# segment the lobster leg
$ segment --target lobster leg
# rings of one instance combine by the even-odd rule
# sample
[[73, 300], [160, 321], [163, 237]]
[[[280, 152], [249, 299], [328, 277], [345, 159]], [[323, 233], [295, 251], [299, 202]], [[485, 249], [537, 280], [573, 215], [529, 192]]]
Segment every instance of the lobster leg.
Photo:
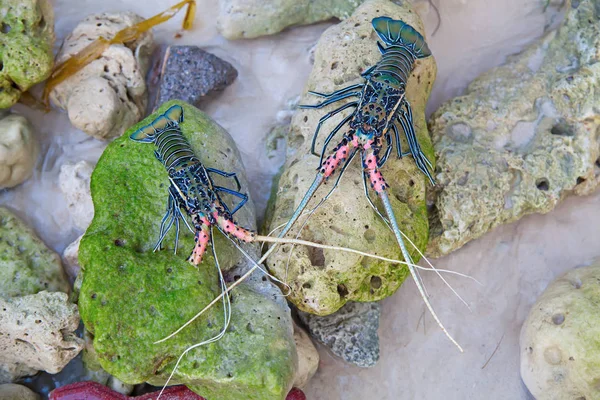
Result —
[[194, 225], [196, 226], [195, 239], [195, 246], [188, 260], [190, 263], [196, 267], [202, 262], [202, 259], [207, 247], [211, 240], [210, 223], [207, 218], [203, 216], [201, 217], [196, 216], [194, 219]]
[[159, 250], [161, 245], [163, 241], [173, 224], [176, 219], [178, 219], [176, 201], [171, 192], [170, 192], [168, 197], [167, 208], [166, 212], [161, 222], [159, 233], [159, 237], [153, 251]]
[[312, 94], [321, 97], [325, 98], [329, 98], [337, 96], [348, 91], [360, 88], [364, 86], [363, 84], [357, 84], [349, 86], [348, 86], [331, 93], [327, 94], [314, 91], [308, 91], [309, 94]]
[[[330, 133], [326, 139], [320, 154], [320, 165], [322, 165], [324, 156], [326, 149], [330, 142], [340, 129], [353, 118], [353, 114], [350, 114], [341, 121]], [[311, 151], [313, 155], [319, 155], [314, 150], [316, 142], [316, 135], [314, 135], [311, 147]]]
[[216, 195], [219, 197], [219, 201], [224, 208], [232, 215], [236, 213], [248, 200], [248, 195], [226, 188], [219, 186], [214, 186], [213, 188], [215, 192], [223, 192], [239, 198], [241, 199], [239, 203], [235, 206], [234, 210], [230, 212], [228, 208], [225, 203], [221, 200], [220, 196]]
[[411, 108], [408, 102], [404, 101], [405, 110], [400, 110], [398, 117], [398, 120], [401, 124], [406, 136], [409, 146], [410, 151], [420, 171], [424, 173], [430, 181], [432, 185], [436, 184], [428, 168], [432, 167], [431, 163], [423, 153], [418, 142], [414, 128]]
[[210, 173], [215, 173], [221, 176], [228, 178], [233, 178], [235, 182], [237, 187], [236, 189], [238, 192], [241, 188], [241, 184], [238, 177], [237, 178], [237, 174], [232, 172], [232, 173], [225, 172], [217, 169], [211, 168], [205, 168], [206, 171]]
[[321, 102], [314, 105], [300, 105], [299, 107], [303, 109], [319, 109], [336, 102], [350, 97], [356, 97], [361, 95], [361, 92], [348, 92], [350, 93], [346, 93], [338, 95]]
[[383, 156], [379, 159], [378, 160], [378, 167], [380, 168], [384, 165], [388, 158], [391, 152], [392, 148], [392, 144], [391, 133], [388, 128], [388, 130], [385, 135], [386, 143], [387, 148]]
[[319, 123], [318, 123], [314, 133], [313, 138], [311, 149], [311, 150], [314, 154], [314, 149], [316, 141], [317, 138], [322, 125], [326, 120], [348, 108], [358, 106], [358, 102], [350, 102], [326, 114], [320, 118]]
[[399, 131], [398, 128], [395, 123], [391, 123], [391, 128], [393, 129], [395, 137], [397, 154], [398, 158], [401, 159], [406, 156], [411, 155], [411, 153], [409, 152], [402, 152], [402, 148]]
[[410, 105], [406, 99], [404, 105], [406, 110], [403, 115], [410, 131], [411, 131], [411, 136], [412, 142], [416, 152], [419, 156], [429, 167], [429, 168], [434, 169], [431, 163], [428, 159], [424, 154], [421, 149], [415, 133], [412, 112]]
[[185, 218], [181, 211], [181, 204], [178, 195], [173, 186], [169, 186], [169, 195], [167, 205], [167, 210], [161, 222], [159, 233], [159, 237], [153, 251], [159, 250], [162, 243], [173, 225], [175, 224], [176, 228], [175, 245], [174, 249], [175, 255], [177, 250], [179, 241], [180, 223], [180, 219], [183, 220], [188, 229], [193, 232], [194, 231]]

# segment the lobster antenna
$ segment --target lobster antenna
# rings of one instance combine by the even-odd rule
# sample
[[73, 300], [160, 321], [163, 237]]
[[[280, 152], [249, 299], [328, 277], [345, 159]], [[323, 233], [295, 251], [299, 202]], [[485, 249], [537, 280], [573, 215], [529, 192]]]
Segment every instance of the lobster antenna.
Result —
[[330, 250], [347, 252], [395, 264], [410, 265], [419, 270], [441, 272], [455, 275], [470, 279], [480, 284], [481, 284], [478, 280], [469, 275], [455, 271], [443, 269], [423, 267], [417, 264], [413, 264], [403, 261], [389, 258], [362, 251], [344, 247], [328, 245], [297, 239], [291, 239], [257, 235], [254, 240], [258, 241], [268, 243], [301, 245]]
[[[257, 235], [255, 238], [256, 241], [278, 244], [292, 244], [308, 246], [330, 250], [339, 251], [343, 251], [353, 253], [367, 257], [373, 258], [392, 263], [410, 266], [422, 270], [431, 271], [431, 268], [426, 268], [407, 262], [376, 255], [361, 251], [343, 247], [320, 244], [308, 241]], [[214, 299], [199, 312], [174, 332], [168, 336], [153, 343], [156, 344], [161, 343], [175, 336], [186, 327], [217, 303], [221, 298], [225, 296], [249, 277], [255, 270], [259, 268], [259, 264], [263, 263], [270, 254], [268, 250], [258, 262], [242, 276], [228, 287], [218, 296]], [[441, 269], [437, 269], [437, 271], [456, 275], [477, 281], [471, 276], [454, 271]], [[269, 250], [276, 248], [276, 246], [271, 246]]]
[[280, 280], [269, 273], [259, 265], [264, 262], [270, 253], [268, 252], [257, 262], [240, 246], [219, 228], [218, 228], [221, 233], [232, 242], [237, 249], [241, 252], [244, 257], [251, 261], [254, 265], [241, 277], [230, 286], [225, 288], [220, 295], [214, 299], [198, 313], [181, 326], [171, 334], [153, 343], [156, 344], [161, 343], [175, 336], [189, 325], [215, 304], [223, 297], [228, 297], [227, 294], [234, 288], [246, 279], [257, 269], [258, 269], [276, 281], [288, 288], [288, 292], [285, 296], [289, 295], [291, 288], [288, 284]]
[[[404, 232], [400, 231], [402, 235], [420, 255], [426, 262], [429, 266], [431, 270], [435, 271], [440, 278], [446, 285], [455, 295], [455, 296], [459, 298], [464, 305], [472, 312], [472, 310], [468, 304], [455, 290], [444, 278], [441, 274], [436, 272], [442, 271], [433, 266], [429, 260], [420, 250], [414, 243]], [[484, 285], [476, 279], [471, 277], [475, 282], [482, 286]]]
[[211, 226], [211, 247], [216, 266], [218, 271], [221, 290], [221, 295], [218, 297], [223, 299], [224, 325], [221, 331], [214, 337], [205, 341], [193, 345], [185, 349], [178, 359], [169, 377], [158, 395], [156, 400], [159, 400], [175, 373], [183, 357], [190, 351], [201, 346], [215, 342], [221, 339], [225, 334], [229, 326], [231, 318], [231, 304], [229, 296], [225, 295], [227, 292], [227, 287], [223, 276], [215, 249], [212, 228]]
[[438, 7], [434, 2], [433, 0], [428, 0], [428, 2], [432, 7], [433, 8], [438, 20], [437, 24], [431, 36], [433, 37], [438, 31], [441, 25], [441, 15]]
[[400, 229], [399, 229], [388, 197], [386, 191], [380, 191], [379, 195], [382, 201], [387, 215], [398, 243], [400, 247], [405, 260], [409, 262], [408, 267], [419, 292], [429, 311], [438, 325], [451, 342], [462, 352], [465, 352], [462, 348], [450, 334], [446, 329], [435, 312], [425, 293], [423, 286], [419, 281], [419, 278], [414, 267], [413, 266], [412, 259], [409, 254], [403, 241]]
[[[271, 238], [273, 234], [280, 229], [281, 229], [288, 223], [286, 222], [283, 223], [277, 226], [270, 231], [267, 236]], [[300, 214], [300, 218], [301, 217], [305, 215], [310, 214], [311, 211], [304, 211]], [[264, 248], [264, 244], [267, 242], [262, 242], [261, 247], [260, 246], [261, 251], [261, 253]]]
[[242, 254], [245, 258], [249, 260], [255, 266], [253, 267], [258, 269], [273, 280], [283, 285], [287, 288], [287, 293], [283, 295], [285, 296], [289, 295], [292, 291], [290, 286], [285, 282], [279, 279], [267, 271], [261, 266], [259, 262], [254, 261], [254, 259], [239, 245], [231, 238], [223, 233], [234, 245]]
[[[357, 153], [357, 150], [354, 150], [350, 155], [341, 170], [333, 186], [329, 191], [326, 196], [324, 196], [314, 208], [308, 212], [308, 215], [298, 230], [295, 239], [299, 239], [302, 231], [309, 220], [316, 211], [330, 198], [333, 193], [339, 186], [340, 181], [344, 173]], [[287, 280], [288, 277], [289, 265], [295, 246], [293, 243], [292, 247], [289, 253], [286, 263], [286, 272], [285, 279]], [[300, 214], [303, 215], [304, 213]]]

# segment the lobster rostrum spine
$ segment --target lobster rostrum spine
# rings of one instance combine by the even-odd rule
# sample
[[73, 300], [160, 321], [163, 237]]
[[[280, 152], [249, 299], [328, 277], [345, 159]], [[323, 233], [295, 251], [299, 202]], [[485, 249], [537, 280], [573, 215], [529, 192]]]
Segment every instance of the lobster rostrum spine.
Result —
[[[195, 234], [195, 246], [189, 259], [190, 263], [196, 266], [200, 264], [203, 256], [211, 240], [211, 227], [215, 226], [222, 232], [232, 238], [251, 243], [255, 233], [236, 224], [233, 220], [233, 216], [247, 201], [247, 195], [240, 192], [240, 183], [235, 173], [229, 173], [216, 169], [205, 167], [197, 157], [181, 130], [180, 124], [184, 121], [183, 108], [175, 104], [148, 125], [141, 127], [129, 137], [136, 142], [155, 143], [155, 156], [166, 168], [170, 185], [166, 212], [161, 222], [159, 237], [154, 250], [158, 250], [166, 235], [174, 224], [176, 228], [175, 251], [177, 250], [180, 220]], [[211, 173], [233, 179], [237, 186], [237, 190], [215, 185]], [[220, 196], [225, 193], [239, 198], [239, 203], [231, 210]], [[189, 225], [183, 214], [182, 209], [190, 217], [193, 227]]]

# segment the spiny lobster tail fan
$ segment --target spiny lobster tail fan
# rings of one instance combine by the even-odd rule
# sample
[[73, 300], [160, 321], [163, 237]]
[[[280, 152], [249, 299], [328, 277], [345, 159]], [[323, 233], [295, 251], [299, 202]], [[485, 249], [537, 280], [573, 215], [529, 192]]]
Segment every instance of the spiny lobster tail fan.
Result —
[[131, 139], [137, 142], [153, 142], [155, 133], [154, 129], [151, 125], [147, 125], [145, 126], [140, 128], [130, 135], [130, 139]]
[[402, 45], [412, 50], [416, 58], [424, 58], [430, 56], [431, 52], [422, 35], [411, 26], [400, 20], [395, 20], [388, 17], [379, 17], [373, 19], [372, 22], [373, 27], [383, 42], [388, 46], [395, 45]]
[[168, 109], [164, 114], [167, 118], [174, 122], [179, 123], [183, 122], [183, 110], [181, 106], [177, 105], [174, 105]]
[[182, 107], [178, 105], [174, 105], [168, 109], [165, 113], [156, 118], [153, 122], [135, 131], [130, 137], [132, 140], [140, 142], [153, 142], [156, 135], [169, 128], [182, 122], [183, 120], [183, 111]]

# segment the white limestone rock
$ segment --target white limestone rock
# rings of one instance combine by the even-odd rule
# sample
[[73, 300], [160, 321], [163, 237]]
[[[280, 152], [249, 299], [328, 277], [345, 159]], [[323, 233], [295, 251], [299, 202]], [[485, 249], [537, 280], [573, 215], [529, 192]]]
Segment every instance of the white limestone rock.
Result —
[[58, 372], [83, 349], [83, 340], [75, 336], [75, 331], [79, 324], [79, 313], [75, 304], [70, 303], [66, 293], [42, 291], [36, 294], [12, 298], [0, 299], [0, 307], [3, 311], [0, 315], [0, 383], [9, 383], [21, 377], [34, 374], [40, 371], [46, 371], [53, 374]]
[[73, 242], [67, 246], [63, 252], [62, 257], [64, 270], [72, 281], [74, 281], [79, 273], [80, 267], [78, 258], [79, 248], [80, 242], [83, 235], [82, 235]]
[[94, 214], [94, 209], [90, 189], [90, 179], [94, 167], [89, 163], [85, 161], [81, 161], [76, 164], [66, 164], [61, 166], [59, 178], [59, 185], [69, 205], [67, 205], [74, 223], [80, 230], [86, 230], [93, 218]]
[[31, 177], [36, 162], [39, 154], [39, 144], [33, 133], [33, 128], [25, 118], [19, 115], [11, 114], [0, 120], [0, 189], [5, 188], [10, 188], [18, 185]]
[[[139, 121], [145, 112], [147, 103], [147, 90], [145, 78], [153, 45], [153, 37], [151, 32], [147, 32], [138, 40], [122, 45], [115, 44], [108, 47], [99, 59], [93, 61], [77, 73], [55, 87], [50, 94], [51, 101], [57, 106], [67, 111], [72, 124], [88, 134], [99, 139], [108, 139], [120, 136], [129, 127]], [[131, 12], [94, 14], [85, 18], [64, 41], [56, 62], [63, 62], [100, 36], [110, 39], [119, 31], [140, 22], [143, 18]]]
[[315, 374], [319, 365], [319, 354], [308, 334], [301, 328], [294, 323], [294, 337], [298, 358], [298, 366], [295, 377], [293, 386], [302, 389]]

